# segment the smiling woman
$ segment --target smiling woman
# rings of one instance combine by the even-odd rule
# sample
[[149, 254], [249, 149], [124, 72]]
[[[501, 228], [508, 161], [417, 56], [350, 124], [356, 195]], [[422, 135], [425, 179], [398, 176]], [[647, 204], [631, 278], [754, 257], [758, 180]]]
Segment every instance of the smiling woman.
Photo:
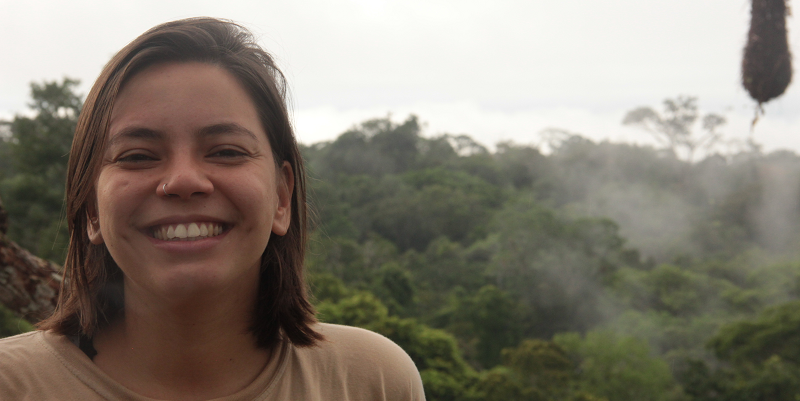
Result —
[[[89, 237], [94, 245], [104, 244], [126, 278], [125, 294], [128, 299], [146, 299], [150, 294], [175, 302], [189, 301], [196, 306], [203, 299], [216, 304], [223, 300], [233, 300], [225, 294], [256, 294], [262, 254], [267, 247], [271, 233], [281, 236], [286, 235], [291, 217], [290, 205], [294, 184], [293, 168], [288, 161], [276, 162], [256, 109], [242, 85], [222, 67], [197, 62], [162, 63], [144, 69], [127, 82], [116, 98], [109, 126], [109, 141], [97, 181], [97, 207], [88, 213], [98, 221], [88, 225]], [[199, 239], [200, 226], [220, 233]], [[154, 234], [163, 231], [167, 238], [160, 239]], [[190, 228], [197, 233], [189, 237]]]
[[176, 21], [155, 27], [128, 45], [110, 61], [90, 92], [81, 115], [71, 151], [67, 183], [67, 214], [70, 242], [58, 309], [36, 332], [0, 340], [0, 391], [12, 399], [255, 399], [424, 400], [420, 376], [407, 354], [384, 337], [361, 329], [317, 323], [306, 294], [302, 271], [306, 237], [305, 179], [303, 165], [287, 113], [284, 78], [268, 54], [257, 46], [248, 31], [230, 22], [205, 18]]

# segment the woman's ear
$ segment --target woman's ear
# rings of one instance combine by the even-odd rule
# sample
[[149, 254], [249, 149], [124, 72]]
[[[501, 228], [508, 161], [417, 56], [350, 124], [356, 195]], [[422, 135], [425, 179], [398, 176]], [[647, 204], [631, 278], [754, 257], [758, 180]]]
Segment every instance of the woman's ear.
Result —
[[92, 204], [88, 209], [86, 217], [87, 219], [87, 233], [91, 243], [95, 245], [101, 244], [104, 242], [101, 231], [96, 209]]
[[276, 181], [277, 187], [277, 206], [273, 218], [272, 233], [279, 235], [285, 235], [291, 223], [292, 198], [294, 187], [294, 175], [292, 167], [288, 161], [284, 161], [280, 169], [277, 173]]

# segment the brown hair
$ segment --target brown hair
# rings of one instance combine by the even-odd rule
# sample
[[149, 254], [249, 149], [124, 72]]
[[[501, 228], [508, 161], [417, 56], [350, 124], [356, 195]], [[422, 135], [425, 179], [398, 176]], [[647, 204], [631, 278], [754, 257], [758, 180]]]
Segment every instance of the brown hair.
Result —
[[87, 217], [92, 203], [96, 200], [95, 185], [106, 143], [110, 117], [117, 96], [126, 81], [146, 67], [165, 62], [202, 62], [220, 66], [235, 76], [248, 91], [256, 107], [278, 165], [286, 161], [292, 166], [295, 179], [292, 198], [290, 227], [284, 236], [272, 236], [262, 256], [259, 288], [252, 329], [260, 346], [268, 347], [274, 344], [283, 336], [299, 346], [310, 346], [323, 337], [310, 327], [316, 321], [313, 307], [308, 301], [303, 273], [303, 263], [307, 237], [307, 210], [304, 166], [288, 115], [286, 81], [270, 55], [258, 46], [250, 32], [235, 23], [211, 18], [193, 18], [169, 22], [152, 28], [126, 46], [110, 60], [90, 91], [79, 118], [70, 154], [66, 187], [66, 210], [70, 239], [58, 305], [53, 315], [39, 324], [39, 329], [49, 329], [63, 334], [91, 336], [122, 311], [122, 273], [104, 245], [92, 245], [87, 234]]

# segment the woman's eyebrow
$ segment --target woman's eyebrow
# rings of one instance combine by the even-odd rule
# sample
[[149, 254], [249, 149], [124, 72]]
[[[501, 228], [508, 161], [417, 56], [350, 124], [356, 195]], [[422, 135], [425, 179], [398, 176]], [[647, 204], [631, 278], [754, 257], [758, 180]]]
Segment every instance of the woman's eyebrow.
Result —
[[[147, 128], [132, 126], [123, 129], [114, 134], [110, 139], [109, 146], [125, 140], [136, 139], [141, 139], [153, 141], [165, 139], [165, 135], [163, 132]], [[234, 123], [221, 123], [211, 125], [201, 128], [198, 132], [198, 136], [203, 137], [210, 137], [222, 135], [242, 135], [247, 136], [256, 141], [257, 137], [253, 132], [238, 124]]]
[[238, 124], [234, 123], [222, 123], [218, 124], [215, 124], [204, 127], [199, 130], [199, 136], [204, 137], [208, 137], [222, 135], [242, 135], [250, 137], [255, 141], [258, 141], [257, 136], [253, 132]]
[[113, 145], [121, 141], [131, 139], [160, 140], [164, 138], [164, 134], [162, 132], [146, 128], [133, 126], [134, 127], [127, 127], [117, 132], [110, 138], [109, 145]]

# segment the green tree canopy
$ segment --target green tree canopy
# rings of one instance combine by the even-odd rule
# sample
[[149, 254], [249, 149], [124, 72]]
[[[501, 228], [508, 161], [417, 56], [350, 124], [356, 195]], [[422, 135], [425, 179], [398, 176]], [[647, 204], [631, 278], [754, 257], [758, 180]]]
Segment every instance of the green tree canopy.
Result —
[[8, 232], [9, 237], [39, 256], [61, 262], [68, 240], [65, 226], [61, 219], [67, 163], [72, 140], [82, 104], [81, 96], [74, 93], [79, 81], [65, 78], [60, 82], [31, 83], [31, 92], [33, 117], [17, 115], [9, 126], [11, 135], [4, 145], [11, 158], [11, 165], [0, 177], [0, 194], [11, 217]]

